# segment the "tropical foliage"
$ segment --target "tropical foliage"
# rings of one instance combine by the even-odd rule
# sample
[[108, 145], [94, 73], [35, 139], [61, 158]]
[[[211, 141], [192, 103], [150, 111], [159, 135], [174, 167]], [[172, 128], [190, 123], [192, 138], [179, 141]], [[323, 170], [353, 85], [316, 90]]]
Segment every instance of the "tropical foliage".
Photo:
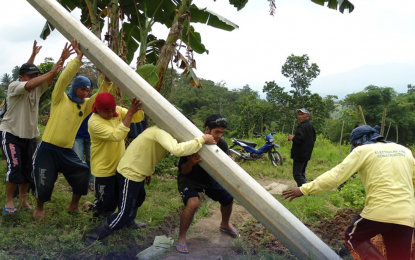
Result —
[[[82, 9], [81, 22], [87, 27], [100, 39], [105, 19], [108, 19], [108, 30], [104, 35], [109, 47], [129, 64], [138, 50], [138, 56], [136, 67], [138, 73], [147, 75], [151, 79], [150, 83], [160, 90], [168, 65], [173, 60], [178, 63], [179, 68], [184, 69], [183, 74], [190, 76], [190, 83], [200, 89], [201, 85], [193, 70], [197, 66], [193, 56], [193, 51], [201, 54], [209, 52], [202, 43], [200, 34], [195, 30], [191, 23], [200, 23], [220, 29], [231, 31], [239, 26], [222, 17], [205, 9], [200, 9], [189, 0], [170, 0], [160, 1], [148, 0], [144, 1], [130, 0], [87, 0], [83, 1], [67, 0], [59, 0], [60, 4], [70, 12], [77, 8]], [[156, 23], [166, 26], [170, 31], [166, 38], [157, 38], [152, 32], [152, 27]], [[48, 21], [40, 35], [44, 40], [54, 28]], [[182, 44], [186, 45], [186, 54], [181, 53]], [[237, 7], [244, 6], [240, 3], [232, 3]]]
[[0, 81], [1, 86], [5, 89], [7, 89], [9, 85], [13, 80], [12, 76], [10, 74], [6, 73], [4, 73], [1, 78], [1, 83]]

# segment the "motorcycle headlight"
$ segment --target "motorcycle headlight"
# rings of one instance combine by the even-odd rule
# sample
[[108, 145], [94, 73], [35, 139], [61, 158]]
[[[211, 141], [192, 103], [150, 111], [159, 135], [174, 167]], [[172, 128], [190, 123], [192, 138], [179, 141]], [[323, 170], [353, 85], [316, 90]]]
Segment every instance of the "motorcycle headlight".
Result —
[[273, 143], [274, 141], [274, 139], [272, 138], [268, 140], [270, 141], [268, 142]]

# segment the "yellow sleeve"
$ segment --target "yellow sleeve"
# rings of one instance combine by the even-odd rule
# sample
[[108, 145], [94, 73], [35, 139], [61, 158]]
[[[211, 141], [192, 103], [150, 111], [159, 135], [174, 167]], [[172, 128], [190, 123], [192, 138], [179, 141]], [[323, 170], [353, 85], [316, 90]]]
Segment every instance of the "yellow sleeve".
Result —
[[52, 104], [56, 105], [57, 104], [61, 101], [65, 94], [65, 90], [73, 78], [76, 74], [82, 64], [82, 63], [77, 57], [69, 62], [59, 77], [55, 85], [54, 89], [52, 93]]
[[125, 127], [123, 123], [118, 124], [117, 128], [112, 127], [104, 121], [106, 119], [91, 118], [88, 122], [88, 130], [91, 136], [97, 139], [108, 141], [112, 141], [117, 142], [122, 141], [127, 135], [130, 130], [130, 128], [129, 127]]
[[413, 160], [414, 164], [413, 169], [413, 175], [412, 179], [414, 187], [415, 187], [415, 160]]
[[137, 111], [134, 115], [133, 114], [132, 121], [130, 122], [134, 123], [137, 123], [143, 120], [144, 120], [144, 111], [142, 110]]
[[360, 158], [359, 153], [355, 148], [342, 162], [330, 170], [321, 175], [313, 181], [307, 184], [303, 184], [300, 188], [301, 192], [305, 195], [314, 194], [320, 194], [333, 189], [337, 187], [351, 177], [355, 173], [359, 170], [361, 162]]
[[[143, 110], [139, 110], [133, 115], [131, 123], [137, 123], [143, 120], [144, 120], [144, 112]], [[121, 109], [121, 111], [119, 113], [122, 119], [124, 119], [128, 111], [127, 109], [120, 107], [116, 107]]]
[[[104, 92], [109, 92], [113, 86], [113, 82], [109, 82], [104, 79], [99, 79], [102, 80], [98, 90], [95, 94], [85, 101], [86, 105], [84, 114], [83, 116], [84, 118], [92, 112], [92, 107], [97, 95]], [[101, 75], [103, 75], [102, 73]]]
[[204, 137], [199, 137], [187, 142], [178, 143], [176, 139], [173, 138], [170, 134], [163, 130], [159, 129], [161, 131], [157, 131], [157, 133], [155, 137], [157, 142], [165, 149], [177, 157], [180, 157], [190, 155], [195, 153], [200, 150], [205, 142], [203, 138]]

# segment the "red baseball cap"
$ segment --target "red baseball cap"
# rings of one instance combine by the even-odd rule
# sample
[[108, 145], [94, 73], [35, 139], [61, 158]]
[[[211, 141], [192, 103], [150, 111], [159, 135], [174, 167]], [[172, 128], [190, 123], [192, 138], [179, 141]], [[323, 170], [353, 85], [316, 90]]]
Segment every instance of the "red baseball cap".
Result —
[[[107, 92], [102, 93], [98, 94], [92, 107], [92, 111], [93, 113], [97, 113], [97, 109], [100, 110], [105, 111], [114, 110], [112, 109], [116, 108], [116, 103], [114, 98], [113, 95]], [[116, 111], [113, 117], [117, 117], [119, 115]]]

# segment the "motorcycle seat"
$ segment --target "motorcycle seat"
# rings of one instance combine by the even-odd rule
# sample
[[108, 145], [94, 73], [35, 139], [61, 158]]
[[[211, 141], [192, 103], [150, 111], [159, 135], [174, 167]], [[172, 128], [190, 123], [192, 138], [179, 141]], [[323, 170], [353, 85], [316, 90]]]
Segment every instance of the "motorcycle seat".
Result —
[[243, 143], [253, 148], [255, 148], [257, 145], [257, 143], [243, 140], [239, 139], [234, 139], [237, 141], [241, 143]]

